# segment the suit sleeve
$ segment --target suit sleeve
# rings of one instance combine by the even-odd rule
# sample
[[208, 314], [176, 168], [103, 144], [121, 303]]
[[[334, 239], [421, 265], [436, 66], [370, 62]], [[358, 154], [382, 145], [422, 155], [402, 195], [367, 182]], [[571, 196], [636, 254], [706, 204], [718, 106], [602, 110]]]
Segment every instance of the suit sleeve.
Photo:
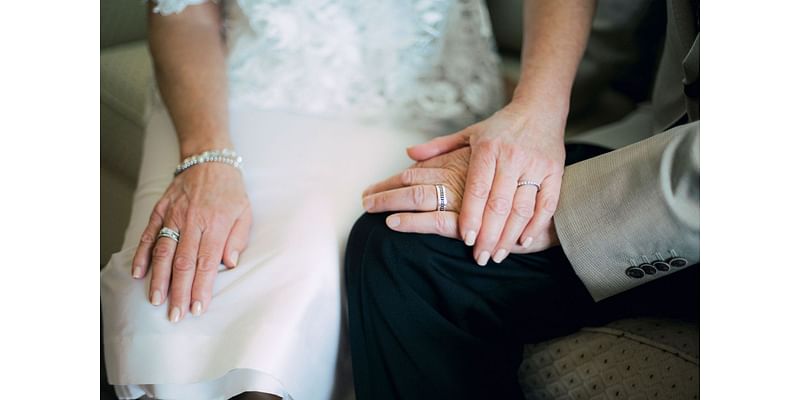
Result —
[[[603, 299], [682, 269], [699, 262], [699, 185], [700, 181], [699, 152], [699, 120], [672, 129], [615, 151], [569, 166], [565, 170], [559, 203], [555, 216], [556, 231], [564, 251], [578, 276], [596, 301]], [[632, 266], [671, 260], [676, 261], [668, 270], [645, 268], [649, 273], [643, 274], [627, 270]], [[680, 267], [680, 258], [686, 259], [686, 266]]]

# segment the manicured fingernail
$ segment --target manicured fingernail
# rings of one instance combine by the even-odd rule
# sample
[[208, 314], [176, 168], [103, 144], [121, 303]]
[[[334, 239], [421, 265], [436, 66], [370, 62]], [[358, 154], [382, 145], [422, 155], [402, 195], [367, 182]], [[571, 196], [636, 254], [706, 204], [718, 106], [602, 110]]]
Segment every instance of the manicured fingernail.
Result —
[[231, 253], [231, 257], [232, 267], [236, 267], [238, 264], [239, 257], [239, 253], [238, 251], [234, 251]]
[[468, 246], [472, 246], [474, 245], [476, 240], [477, 234], [474, 230], [471, 230], [466, 233], [465, 238], [465, 244]]
[[180, 309], [176, 306], [174, 306], [171, 310], [169, 314], [169, 320], [174, 323], [178, 322], [180, 318]]
[[482, 266], [486, 266], [487, 262], [490, 257], [490, 255], [488, 251], [482, 251], [479, 255], [478, 259], [477, 260], [478, 265]]
[[387, 216], [386, 222], [387, 226], [391, 228], [394, 228], [400, 225], [400, 221], [399, 217], [393, 215], [388, 217]]
[[508, 253], [509, 252], [505, 249], [499, 249], [495, 254], [492, 260], [496, 263], [500, 263], [507, 257]]
[[202, 312], [202, 303], [199, 301], [194, 301], [191, 307], [191, 313], [195, 316], [199, 316]]
[[369, 210], [373, 207], [374, 203], [374, 201], [371, 197], [367, 197], [363, 199], [362, 205], [365, 210]]
[[142, 275], [142, 267], [140, 266], [135, 266], [132, 273], [133, 278], [139, 279]]
[[531, 237], [527, 237], [522, 244], [523, 247], [525, 248], [529, 248], [531, 245], [533, 241], [533, 238]]
[[162, 296], [160, 290], [154, 290], [151, 295], [151, 299], [150, 300], [152, 305], [157, 306], [161, 304], [162, 300]]

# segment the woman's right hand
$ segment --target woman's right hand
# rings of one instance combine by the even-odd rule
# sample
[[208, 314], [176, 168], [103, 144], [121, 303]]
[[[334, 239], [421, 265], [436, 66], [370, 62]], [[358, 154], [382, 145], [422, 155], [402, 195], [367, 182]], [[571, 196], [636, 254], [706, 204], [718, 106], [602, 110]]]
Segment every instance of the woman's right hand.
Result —
[[[179, 322], [190, 309], [193, 315], [199, 315], [209, 308], [214, 280], [221, 261], [228, 269], [236, 266], [240, 255], [248, 243], [252, 218], [250, 205], [240, 171], [232, 166], [220, 163], [208, 162], [193, 166], [176, 176], [154, 208], [148, 224], [143, 233], [132, 263], [132, 276], [137, 279], [142, 279], [151, 268], [149, 299], [152, 304], [158, 306], [169, 297], [168, 319], [173, 322]], [[158, 235], [163, 226], [180, 233], [180, 242]]]

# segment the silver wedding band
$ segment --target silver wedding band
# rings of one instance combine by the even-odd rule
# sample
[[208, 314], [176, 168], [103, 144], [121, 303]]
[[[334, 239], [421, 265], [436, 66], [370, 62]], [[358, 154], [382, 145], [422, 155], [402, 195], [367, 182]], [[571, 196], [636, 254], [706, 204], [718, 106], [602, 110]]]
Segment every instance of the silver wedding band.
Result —
[[177, 242], [179, 242], [180, 236], [179, 232], [176, 231], [166, 227], [162, 227], [158, 234], [158, 238], [165, 237], [173, 240]]
[[442, 184], [433, 184], [436, 190], [436, 194], [438, 203], [436, 211], [445, 211], [447, 206], [447, 192], [445, 186]]
[[535, 186], [537, 191], [541, 190], [539, 183], [535, 181], [531, 180], [519, 180], [517, 184], [517, 188], [528, 185]]

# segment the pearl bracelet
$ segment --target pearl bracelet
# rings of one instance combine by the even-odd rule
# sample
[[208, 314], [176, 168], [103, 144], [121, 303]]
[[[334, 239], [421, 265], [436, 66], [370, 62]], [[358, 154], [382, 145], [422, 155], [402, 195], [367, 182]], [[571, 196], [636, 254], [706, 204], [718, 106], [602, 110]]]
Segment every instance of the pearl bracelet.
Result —
[[190, 156], [184, 159], [176, 168], [174, 174], [176, 176], [187, 169], [198, 164], [210, 162], [217, 162], [227, 164], [233, 166], [241, 171], [242, 169], [241, 165], [243, 160], [235, 151], [227, 149], [220, 150], [209, 150], [199, 154]]

